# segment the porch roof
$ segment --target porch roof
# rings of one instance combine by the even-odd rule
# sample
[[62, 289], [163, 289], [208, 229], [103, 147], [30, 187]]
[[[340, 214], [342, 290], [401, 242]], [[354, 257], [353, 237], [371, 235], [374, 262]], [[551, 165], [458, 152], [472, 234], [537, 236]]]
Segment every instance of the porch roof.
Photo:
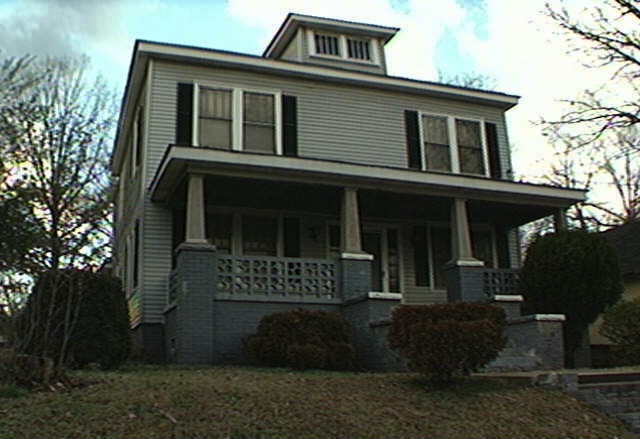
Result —
[[149, 188], [153, 202], [167, 203], [186, 174], [191, 173], [277, 182], [312, 184], [328, 187], [348, 187], [397, 194], [463, 198], [475, 202], [483, 202], [500, 210], [510, 206], [528, 212], [518, 222], [527, 222], [552, 213], [559, 208], [566, 208], [586, 198], [586, 191], [566, 188], [464, 175], [420, 171], [408, 169], [365, 165], [305, 158], [278, 156], [214, 149], [172, 145], [167, 148]]

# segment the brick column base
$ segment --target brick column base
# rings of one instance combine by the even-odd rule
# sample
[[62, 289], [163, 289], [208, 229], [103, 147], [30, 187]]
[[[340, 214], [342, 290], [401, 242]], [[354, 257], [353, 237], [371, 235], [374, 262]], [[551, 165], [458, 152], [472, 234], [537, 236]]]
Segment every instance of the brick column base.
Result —
[[214, 303], [216, 280], [216, 262], [217, 258], [215, 246], [207, 244], [182, 243], [177, 249], [177, 261], [178, 293], [176, 299], [175, 330], [176, 336], [176, 344], [175, 359], [178, 363], [187, 364], [209, 364], [213, 363], [214, 343]]

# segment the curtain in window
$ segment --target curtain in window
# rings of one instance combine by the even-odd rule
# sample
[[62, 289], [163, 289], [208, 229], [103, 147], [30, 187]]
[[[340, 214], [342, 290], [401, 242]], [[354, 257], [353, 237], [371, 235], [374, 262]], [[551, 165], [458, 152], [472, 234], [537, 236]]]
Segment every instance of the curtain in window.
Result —
[[430, 170], [434, 170], [451, 171], [451, 166], [449, 144], [450, 146], [447, 124], [447, 119], [444, 117], [428, 116], [422, 116], [423, 128], [423, 136], [425, 144], [424, 152], [425, 156], [426, 168]]
[[201, 88], [199, 95], [199, 146], [205, 146], [231, 148], [232, 118], [232, 93], [228, 90], [217, 90], [205, 88]]
[[478, 122], [462, 120], [456, 120], [456, 130], [460, 168], [460, 172], [464, 173], [479, 174], [484, 174], [484, 164], [482, 152], [481, 134], [480, 125]]
[[244, 150], [253, 152], [268, 153], [272, 154], [275, 153], [275, 126], [274, 103], [274, 96], [270, 94], [250, 93], [244, 93], [243, 111], [244, 131]]

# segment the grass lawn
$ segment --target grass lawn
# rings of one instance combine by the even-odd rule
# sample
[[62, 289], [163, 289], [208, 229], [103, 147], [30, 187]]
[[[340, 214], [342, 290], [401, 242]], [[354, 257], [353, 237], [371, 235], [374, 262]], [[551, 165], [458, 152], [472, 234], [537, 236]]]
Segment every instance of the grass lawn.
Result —
[[520, 386], [489, 378], [473, 377], [441, 389], [430, 388], [418, 375], [405, 373], [389, 374], [358, 373], [292, 372], [288, 370], [228, 367], [193, 368], [136, 366], [117, 372], [78, 372], [73, 375], [86, 384], [68, 391], [23, 393], [0, 392], [0, 437], [62, 437], [85, 438], [116, 437], [373, 437], [505, 437], [571, 437], [592, 438], [633, 437], [621, 423], [560, 392]]

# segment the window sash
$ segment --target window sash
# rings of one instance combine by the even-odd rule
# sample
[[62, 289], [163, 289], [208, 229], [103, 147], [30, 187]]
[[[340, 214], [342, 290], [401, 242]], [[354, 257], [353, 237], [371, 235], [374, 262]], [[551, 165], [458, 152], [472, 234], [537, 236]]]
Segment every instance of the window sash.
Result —
[[199, 87], [198, 141], [200, 146], [221, 147], [231, 149], [232, 145], [232, 126], [233, 122], [232, 113], [232, 105], [233, 99], [231, 90], [216, 89], [205, 87]]
[[484, 175], [485, 171], [482, 140], [482, 135], [481, 124], [475, 121], [456, 119], [455, 123], [458, 152], [458, 157], [460, 172], [464, 173]]

